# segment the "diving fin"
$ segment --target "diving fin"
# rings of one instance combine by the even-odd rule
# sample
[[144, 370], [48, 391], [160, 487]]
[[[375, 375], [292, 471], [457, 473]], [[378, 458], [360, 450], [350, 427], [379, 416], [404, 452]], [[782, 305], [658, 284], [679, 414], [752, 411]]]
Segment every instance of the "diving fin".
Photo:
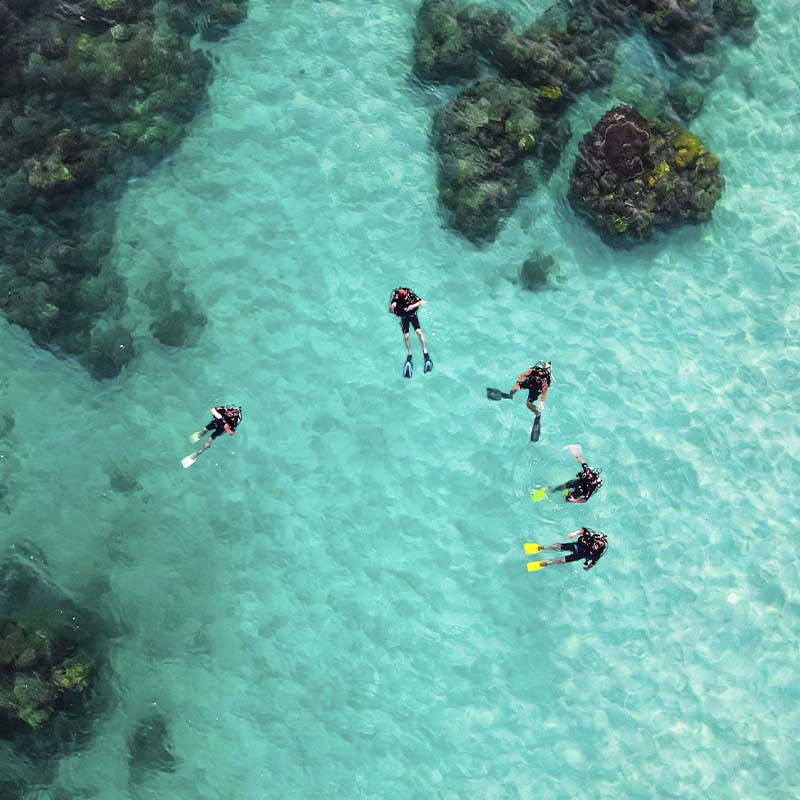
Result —
[[412, 378], [413, 374], [412, 355], [408, 355], [405, 363], [403, 369], [403, 378]]
[[195, 461], [197, 457], [198, 453], [193, 453], [183, 458], [181, 462], [183, 467], [186, 468], [190, 467]]
[[538, 502], [544, 499], [547, 495], [548, 489], [545, 487], [540, 487], [542, 488], [535, 489], [531, 496], [532, 502]]
[[192, 433], [190, 438], [192, 442], [198, 442], [202, 435], [202, 432], [199, 431], [197, 432]]
[[544, 564], [540, 561], [532, 561], [527, 563], [527, 568], [529, 572], [532, 572], [540, 570], [544, 568]]
[[540, 416], [537, 416], [533, 424], [531, 431], [531, 436], [530, 438], [532, 442], [536, 442], [539, 440], [541, 419]]
[[526, 554], [537, 554], [540, 550], [540, 546], [538, 543], [528, 542], [524, 542], [524, 549]]
[[512, 395], [501, 390], [494, 388], [487, 387], [486, 390], [487, 399], [498, 401], [502, 399], [511, 399]]
[[423, 371], [425, 374], [430, 372], [433, 368], [433, 363], [429, 353], [424, 353], [424, 364]]

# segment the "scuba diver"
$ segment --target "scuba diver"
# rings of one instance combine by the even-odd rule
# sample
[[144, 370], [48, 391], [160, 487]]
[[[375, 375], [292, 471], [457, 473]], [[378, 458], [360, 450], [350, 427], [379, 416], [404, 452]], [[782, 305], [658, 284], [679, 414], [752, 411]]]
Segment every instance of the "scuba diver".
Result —
[[[544, 405], [548, 389], [552, 381], [552, 373], [551, 362], [540, 361], [521, 374], [507, 396], [513, 398], [514, 394], [521, 389], [528, 389], [527, 407], [536, 415], [531, 431], [531, 441], [538, 441], [540, 433], [541, 413], [544, 409]], [[540, 398], [538, 410], [534, 402]]]
[[182, 461], [184, 468], [188, 468], [204, 452], [210, 447], [213, 440], [225, 433], [232, 436], [242, 420], [242, 410], [240, 406], [222, 406], [209, 408], [213, 418], [203, 429], [191, 435], [191, 441], [196, 442], [207, 432], [212, 432], [200, 450], [185, 457]]
[[584, 527], [566, 535], [569, 539], [579, 535], [579, 539], [575, 542], [556, 543], [547, 545], [540, 545], [536, 543], [526, 542], [524, 546], [526, 554], [534, 554], [544, 550], [558, 550], [570, 552], [567, 556], [555, 559], [527, 562], [528, 572], [536, 571], [553, 564], [563, 564], [584, 559], [584, 571], [591, 569], [603, 555], [607, 548], [607, 539], [605, 535]]
[[569, 490], [565, 496], [565, 502], [584, 503], [604, 484], [599, 474], [599, 470], [594, 470], [581, 458], [581, 449], [577, 444], [570, 447], [570, 452], [581, 464], [582, 470], [571, 480], [550, 489], [550, 491], [558, 491]]
[[413, 376], [412, 354], [409, 339], [409, 329], [412, 325], [419, 338], [422, 347], [424, 361], [423, 372], [428, 374], [433, 368], [433, 362], [428, 352], [425, 339], [417, 316], [416, 311], [425, 302], [407, 287], [401, 287], [394, 290], [390, 299], [389, 311], [399, 317], [404, 340], [408, 355], [403, 368], [403, 377], [408, 378]]
[[565, 495], [565, 501], [573, 503], [585, 503], [603, 484], [599, 470], [593, 470], [582, 458], [580, 445], [569, 445], [569, 451], [578, 460], [582, 467], [576, 478], [554, 487], [541, 487], [534, 491], [531, 498], [534, 502], [538, 502], [546, 497], [548, 492], [563, 491]]

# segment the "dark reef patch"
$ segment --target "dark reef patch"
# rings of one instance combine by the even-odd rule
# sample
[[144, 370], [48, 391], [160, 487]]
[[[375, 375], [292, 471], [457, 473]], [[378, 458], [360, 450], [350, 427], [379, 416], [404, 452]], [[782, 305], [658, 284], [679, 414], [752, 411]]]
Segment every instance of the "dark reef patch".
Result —
[[[563, 115], [583, 92], [607, 88], [614, 78], [615, 58], [620, 40], [632, 33], [643, 32], [676, 76], [671, 86], [641, 87], [641, 94], [651, 100], [659, 117], [657, 141], [671, 142], [668, 124], [680, 131], [702, 109], [707, 84], [724, 68], [722, 37], [729, 36], [740, 45], [753, 40], [757, 13], [751, 0], [619, 0], [561, 0], [520, 33], [507, 13], [479, 4], [462, 4], [455, 0], [424, 0], [417, 15], [413, 72], [420, 81], [432, 83], [461, 83], [493, 69], [501, 78], [485, 78], [464, 90], [434, 117], [432, 142], [439, 155], [438, 190], [449, 225], [476, 244], [493, 238], [521, 196], [533, 188], [533, 181], [522, 165], [529, 156], [538, 156], [541, 175], [546, 178], [558, 165], [571, 130]], [[677, 220], [698, 222], [708, 218], [722, 184], [710, 154], [669, 174], [648, 172], [647, 158], [653, 158], [648, 128], [622, 122], [605, 133], [603, 160], [610, 170], [603, 182], [655, 179], [644, 191], [651, 199], [665, 191], [669, 197], [660, 200], [651, 225], [646, 222], [647, 213], [634, 204], [637, 213], [613, 215], [616, 221], [603, 236], [613, 242], [648, 236], [651, 227], [668, 227]]]
[[536, 292], [554, 288], [550, 280], [558, 277], [559, 270], [554, 258], [538, 251], [533, 251], [523, 263], [519, 273], [518, 282], [522, 289], [531, 292]]
[[[134, 355], [133, 337], [120, 321], [127, 299], [127, 290], [109, 255], [114, 228], [116, 201], [131, 176], [143, 173], [175, 148], [185, 134], [187, 124], [206, 101], [212, 66], [204, 53], [191, 47], [188, 39], [198, 31], [205, 40], [217, 40], [246, 17], [247, 0], [198, 0], [155, 3], [150, 0], [79, 0], [23, 3], [0, 0], [0, 211], [0, 308], [11, 322], [26, 328], [35, 343], [63, 355], [76, 356], [96, 379], [115, 377]], [[178, 343], [189, 341], [192, 335], [178, 335], [175, 324], [165, 323], [163, 337]], [[193, 328], [201, 324], [196, 314]]]
[[453, 227], [474, 242], [494, 238], [505, 214], [512, 208], [529, 185], [531, 177], [523, 168], [524, 159], [533, 155], [541, 122], [535, 112], [537, 93], [515, 81], [490, 79], [476, 84], [462, 93], [436, 115], [433, 134], [436, 148], [440, 154], [439, 186], [442, 202], [451, 213]]
[[667, 230], [681, 224], [707, 221], [725, 186], [717, 157], [706, 149], [702, 141], [683, 127], [660, 119], [647, 119], [632, 107], [618, 106], [608, 111], [583, 138], [573, 168], [570, 183], [569, 200], [574, 210], [589, 221], [607, 243], [617, 247], [625, 247], [651, 237], [656, 229]]
[[4, 776], [11, 786], [22, 786], [33, 781], [38, 785], [46, 784], [53, 777], [58, 759], [83, 748], [92, 734], [94, 722], [107, 707], [113, 694], [107, 646], [120, 628], [111, 617], [102, 618], [75, 601], [49, 580], [43, 555], [33, 544], [20, 543], [14, 548], [16, 553], [0, 562], [0, 747], [11, 751], [11, 767]]

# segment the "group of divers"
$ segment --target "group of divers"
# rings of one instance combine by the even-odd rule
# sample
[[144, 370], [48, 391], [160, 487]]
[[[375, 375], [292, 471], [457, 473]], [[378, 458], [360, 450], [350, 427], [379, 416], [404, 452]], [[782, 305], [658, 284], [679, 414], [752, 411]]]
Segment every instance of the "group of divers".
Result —
[[[561, 564], [584, 560], [584, 570], [590, 570], [607, 550], [607, 539], [605, 534], [583, 527], [566, 535], [572, 541], [542, 545], [531, 541], [524, 544], [526, 554], [535, 554], [547, 550], [563, 551], [569, 554], [559, 558], [528, 561], [527, 568], [532, 572], [554, 564]], [[402, 373], [403, 378], [413, 378], [413, 358], [410, 342], [410, 328], [414, 329], [421, 343], [423, 355], [423, 372], [427, 374], [433, 370], [433, 363], [416, 311], [426, 302], [407, 287], [401, 287], [393, 290], [388, 310], [399, 318], [407, 354]], [[521, 374], [508, 392], [487, 387], [487, 397], [492, 400], [511, 399], [518, 390], [528, 390], [527, 408], [535, 415], [530, 438], [533, 443], [539, 440], [541, 419], [547, 393], [552, 381], [551, 362], [539, 361]], [[592, 468], [583, 460], [579, 445], [569, 445], [568, 449], [581, 465], [581, 470], [576, 477], [557, 486], [537, 488], [531, 497], [536, 503], [550, 492], [562, 492], [567, 503], [585, 503], [603, 484], [598, 470]], [[212, 419], [200, 430], [191, 435], [192, 441], [197, 442], [206, 434], [210, 434], [200, 449], [183, 458], [182, 465], [187, 468], [212, 445], [213, 440], [224, 434], [233, 435], [242, 420], [242, 406], [216, 406], [211, 408]]]

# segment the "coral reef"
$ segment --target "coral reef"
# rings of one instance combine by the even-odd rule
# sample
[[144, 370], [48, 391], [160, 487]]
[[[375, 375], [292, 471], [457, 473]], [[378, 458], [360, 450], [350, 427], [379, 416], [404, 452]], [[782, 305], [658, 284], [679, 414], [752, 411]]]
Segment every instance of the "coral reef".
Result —
[[12, 549], [16, 552], [0, 561], [0, 746], [10, 750], [10, 761], [3, 778], [20, 787], [31, 781], [41, 787], [55, 771], [56, 759], [84, 746], [92, 731], [93, 720], [104, 711], [109, 695], [107, 648], [109, 639], [116, 635], [114, 619], [101, 619], [75, 602], [49, 580], [44, 556], [34, 545], [21, 541]]
[[423, 80], [443, 82], [467, 79], [477, 75], [479, 56], [497, 69], [501, 77], [485, 79], [467, 89], [435, 115], [432, 140], [439, 154], [438, 186], [441, 200], [453, 228], [475, 243], [492, 240], [521, 196], [533, 187], [533, 177], [523, 164], [530, 156], [538, 159], [541, 176], [547, 178], [560, 161], [561, 153], [570, 136], [570, 126], [562, 116], [570, 101], [586, 88], [608, 82], [612, 77], [615, 40], [589, 20], [570, 15], [559, 25], [546, 18], [520, 35], [514, 32], [509, 14], [475, 3], [461, 9], [455, 0], [425, 0], [417, 16], [414, 73]]
[[472, 241], [480, 241], [493, 238], [500, 227], [503, 217], [515, 204], [530, 182], [530, 178], [523, 168], [524, 159], [534, 153], [538, 133], [541, 123], [535, 112], [537, 93], [517, 82], [488, 78], [463, 92], [436, 115], [433, 134], [435, 145], [440, 154], [439, 186], [442, 202], [451, 213], [453, 227]]
[[93, 661], [91, 655], [82, 649], [80, 641], [73, 638], [60, 622], [58, 609], [38, 609], [36, 615], [28, 621], [0, 619], [0, 737], [15, 729], [15, 723], [23, 722], [34, 730], [47, 723], [61, 708], [76, 701], [75, 695], [88, 691], [93, 675]]
[[[492, 239], [521, 195], [534, 185], [522, 165], [527, 156], [537, 156], [543, 178], [556, 168], [571, 131], [562, 114], [585, 91], [612, 83], [615, 57], [621, 37], [643, 30], [666, 60], [673, 62], [677, 78], [672, 86], [645, 86], [626, 101], [638, 103], [647, 113], [685, 124], [700, 112], [705, 99], [704, 86], [723, 69], [723, 55], [719, 40], [727, 34], [741, 44], [753, 40], [756, 11], [751, 0], [714, 0], [713, 5], [695, 0], [560, 0], [520, 34], [508, 13], [479, 4], [460, 5], [459, 0], [424, 0], [417, 15], [413, 72], [422, 82], [453, 83], [475, 78], [481, 71], [481, 61], [506, 81], [487, 77], [464, 91], [435, 116], [432, 141], [440, 156], [438, 183], [440, 198], [451, 226], [475, 243]], [[645, 140], [637, 141], [635, 127], [613, 129], [609, 135], [609, 157], [620, 179], [633, 179], [644, 171]], [[690, 204], [672, 216], [700, 220], [710, 211], [712, 191], [707, 196], [697, 191], [697, 209]], [[650, 226], [615, 212], [611, 230], [628, 238]], [[678, 177], [659, 175], [658, 191], [677, 182]], [[699, 174], [710, 161], [707, 157], [692, 167]], [[614, 138], [622, 138], [616, 158]]]
[[473, 40], [472, 26], [458, 18], [459, 10], [457, 0], [424, 0], [419, 9], [417, 16], [416, 38], [414, 50], [414, 74], [421, 79], [429, 81], [455, 81], [461, 79], [476, 77], [478, 72], [477, 53]]
[[702, 53], [707, 44], [728, 33], [740, 44], [748, 43], [754, 39], [754, 25], [757, 13], [752, 0], [714, 0], [713, 9], [709, 9], [710, 4], [696, 0], [585, 0], [582, 4], [586, 13], [597, 19], [628, 30], [637, 30], [641, 27], [673, 57], [678, 58], [685, 54]]
[[[114, 203], [129, 179], [157, 162], [180, 142], [188, 122], [204, 102], [212, 68], [207, 56], [189, 46], [189, 37], [199, 31], [206, 40], [216, 40], [246, 16], [247, 0], [172, 0], [164, 4], [147, 0], [65, 0], [23, 3], [0, 0], [0, 227], [0, 271], [4, 284], [0, 308], [11, 322], [28, 329], [34, 342], [59, 354], [77, 356], [95, 378], [114, 378], [134, 356], [133, 338], [119, 320], [127, 300], [124, 282], [115, 274], [109, 254], [114, 227]], [[177, 326], [166, 322], [164, 338]]]
[[667, 229], [683, 223], [707, 222], [724, 187], [717, 157], [707, 151], [702, 141], [681, 126], [659, 119], [648, 120], [632, 107], [618, 106], [608, 111], [583, 139], [571, 173], [569, 199], [574, 210], [589, 221], [608, 243], [618, 247], [624, 247], [650, 237], [656, 229]]
[[721, 31], [725, 34], [729, 35], [738, 43], [744, 45], [749, 44], [756, 39], [755, 22], [758, 13], [753, 0], [714, 0], [712, 13]]

